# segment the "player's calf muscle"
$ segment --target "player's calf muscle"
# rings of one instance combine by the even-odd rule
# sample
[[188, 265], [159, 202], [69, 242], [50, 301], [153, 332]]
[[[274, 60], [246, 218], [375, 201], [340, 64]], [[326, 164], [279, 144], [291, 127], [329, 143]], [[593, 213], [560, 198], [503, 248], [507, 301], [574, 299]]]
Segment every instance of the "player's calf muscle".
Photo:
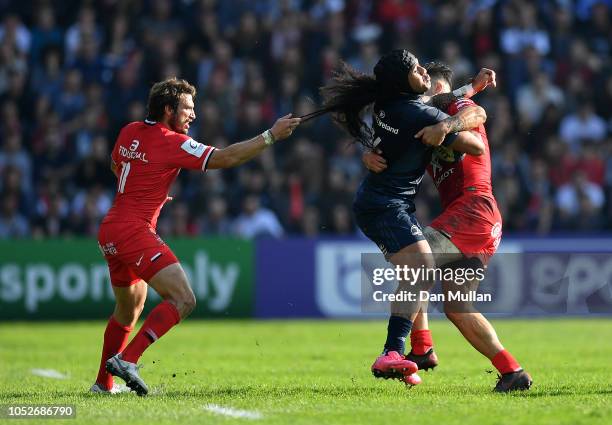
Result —
[[121, 306], [117, 303], [114, 310], [113, 315], [118, 322], [126, 326], [133, 327], [136, 323], [141, 314], [144, 307], [144, 303], [140, 305], [127, 307]]

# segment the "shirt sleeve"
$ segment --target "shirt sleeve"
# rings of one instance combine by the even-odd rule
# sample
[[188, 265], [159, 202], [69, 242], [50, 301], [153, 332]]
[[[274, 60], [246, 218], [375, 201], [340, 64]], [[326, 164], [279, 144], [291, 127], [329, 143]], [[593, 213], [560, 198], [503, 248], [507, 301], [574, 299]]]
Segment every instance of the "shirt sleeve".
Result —
[[171, 167], [191, 169], [199, 169], [206, 171], [209, 159], [216, 148], [198, 142], [186, 135], [176, 134], [169, 137], [169, 141], [167, 145], [166, 160]]
[[448, 114], [452, 116], [453, 115], [454, 115], [460, 110], [467, 107], [471, 106], [475, 106], [476, 104], [475, 102], [468, 98], [460, 98], [452, 102], [448, 108]]

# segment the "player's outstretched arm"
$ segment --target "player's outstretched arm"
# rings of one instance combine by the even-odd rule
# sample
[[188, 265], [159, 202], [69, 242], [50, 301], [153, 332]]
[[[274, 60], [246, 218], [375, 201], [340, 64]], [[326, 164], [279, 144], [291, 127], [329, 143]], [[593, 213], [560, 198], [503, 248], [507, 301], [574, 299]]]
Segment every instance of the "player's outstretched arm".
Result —
[[482, 68], [479, 72], [474, 78], [470, 84], [467, 84], [455, 90], [450, 94], [452, 94], [458, 97], [462, 97], [471, 98], [476, 94], [484, 90], [489, 86], [495, 88], [496, 86], [496, 74], [493, 70], [486, 68]]
[[475, 129], [486, 122], [487, 118], [486, 110], [480, 106], [476, 105], [472, 105], [459, 109], [457, 113], [441, 122], [440, 124], [445, 123], [448, 133]]
[[[484, 109], [478, 105], [474, 105], [461, 109], [454, 115], [443, 120], [436, 124], [425, 127], [416, 134], [414, 138], [421, 138], [423, 143], [433, 146], [440, 146], [448, 134], [463, 132], [476, 128], [485, 122], [487, 117]], [[478, 155], [484, 153], [484, 144], [480, 141], [482, 145], [482, 152], [474, 154]]]
[[263, 150], [277, 141], [283, 140], [291, 135], [293, 131], [300, 123], [301, 118], [292, 118], [292, 113], [278, 119], [271, 129], [247, 141], [236, 143], [222, 149], [215, 149], [210, 158], [207, 167], [208, 169], [231, 168], [242, 164], [260, 154]]
[[423, 97], [423, 101], [443, 111], [447, 111], [449, 106], [455, 101], [461, 98], [470, 98], [489, 87], [496, 87], [496, 75], [495, 71], [486, 68], [482, 68], [469, 85], [467, 84], [451, 92], [446, 93], [442, 93], [432, 96]]
[[[486, 89], [486, 88], [490, 86], [494, 88], [496, 87], [496, 74], [493, 70], [485, 68], [481, 68], [479, 72], [474, 78], [471, 84], [464, 86], [466, 90], [465, 97], [471, 97], [475, 94]], [[471, 86], [472, 90], [470, 92], [469, 87]], [[460, 88], [460, 90], [464, 88]]]

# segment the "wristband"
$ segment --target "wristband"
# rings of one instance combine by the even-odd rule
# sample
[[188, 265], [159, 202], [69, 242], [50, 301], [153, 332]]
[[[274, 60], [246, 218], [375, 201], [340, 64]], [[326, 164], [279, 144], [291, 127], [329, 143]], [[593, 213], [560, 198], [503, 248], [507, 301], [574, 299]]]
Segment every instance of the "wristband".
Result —
[[269, 129], [262, 133], [263, 140], [264, 138], [264, 143], [268, 146], [269, 146], [275, 143], [275, 139], [274, 136], [270, 130]]
[[457, 89], [452, 92], [454, 96], [461, 97], [466, 97], [471, 98], [476, 92], [474, 89], [472, 83], [465, 85]]

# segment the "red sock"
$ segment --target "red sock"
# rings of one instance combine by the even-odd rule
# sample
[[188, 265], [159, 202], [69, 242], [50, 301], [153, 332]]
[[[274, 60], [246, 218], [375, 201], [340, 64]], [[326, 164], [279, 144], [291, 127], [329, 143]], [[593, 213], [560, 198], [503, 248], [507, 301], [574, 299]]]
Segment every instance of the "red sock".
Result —
[[122, 353], [122, 359], [132, 363], [136, 363], [144, 351], [154, 342], [161, 337], [170, 329], [180, 322], [180, 316], [178, 311], [174, 305], [167, 301], [163, 301], [152, 310], [147, 317], [141, 328], [137, 334], [128, 345]]
[[113, 376], [106, 372], [105, 365], [107, 360], [125, 348], [129, 338], [129, 335], [133, 328], [120, 324], [112, 315], [108, 322], [104, 335], [104, 340], [99, 371], [96, 381], [99, 384], [103, 386], [108, 390], [112, 388], [113, 384]]
[[491, 361], [495, 368], [502, 374], [514, 372], [520, 370], [521, 366], [507, 350], [502, 350], [495, 355]]
[[411, 343], [411, 347], [413, 354], [419, 355], [423, 355], [433, 347], [433, 342], [432, 338], [431, 331], [427, 329], [423, 330], [412, 330], [410, 337]]

